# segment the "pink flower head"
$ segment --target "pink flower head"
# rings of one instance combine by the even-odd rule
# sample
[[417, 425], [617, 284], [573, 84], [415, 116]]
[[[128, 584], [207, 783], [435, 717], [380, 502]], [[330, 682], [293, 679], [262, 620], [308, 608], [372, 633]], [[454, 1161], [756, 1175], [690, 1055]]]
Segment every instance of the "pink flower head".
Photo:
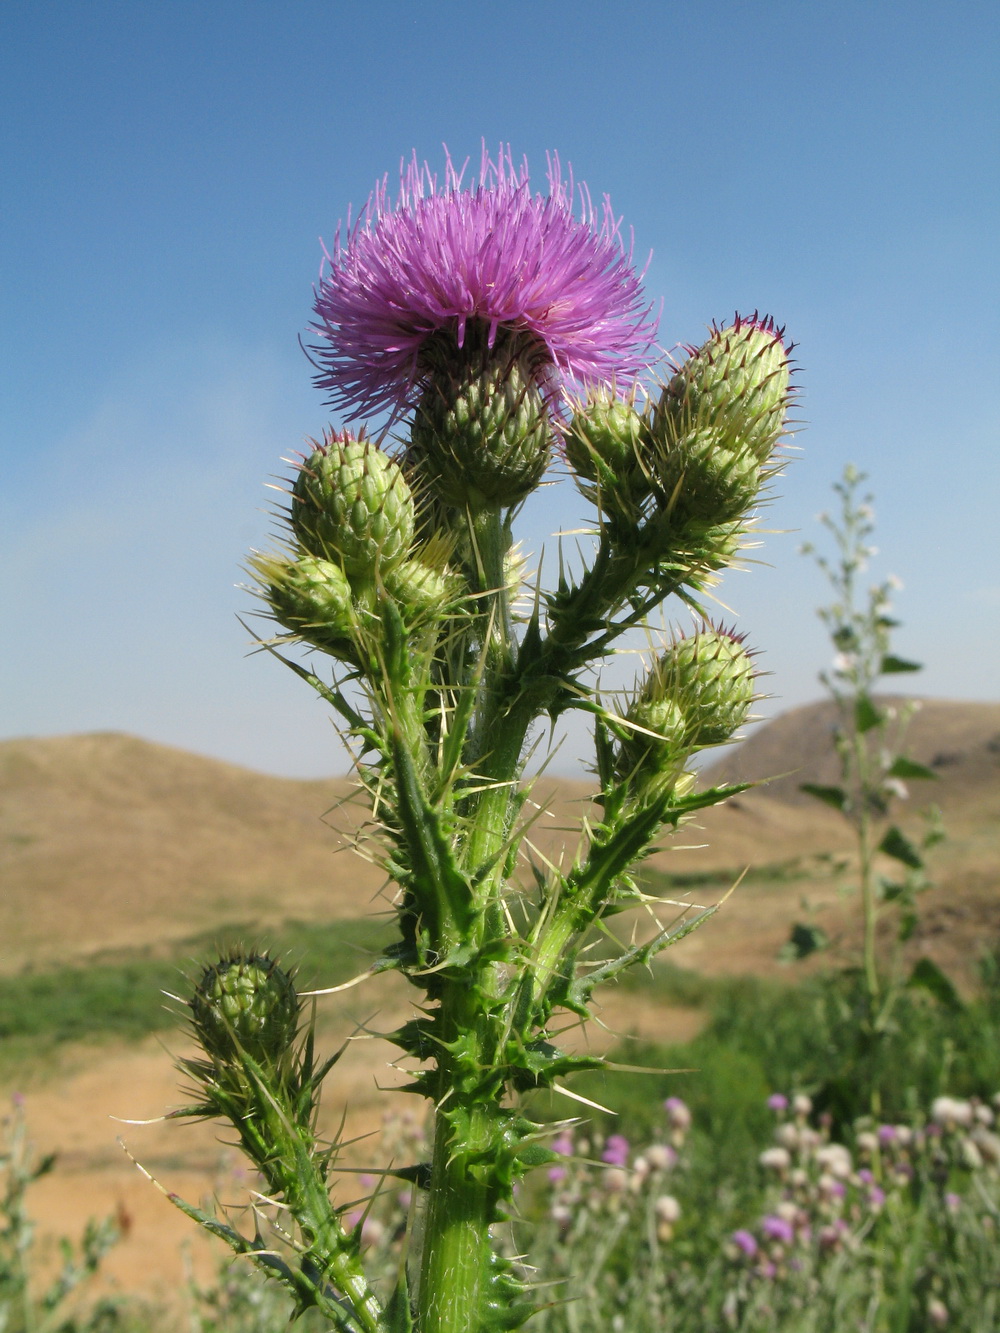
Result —
[[758, 1248], [757, 1240], [751, 1232], [741, 1228], [733, 1232], [731, 1239], [735, 1246], [748, 1258], [753, 1258], [757, 1254]]
[[603, 1161], [617, 1167], [623, 1167], [627, 1164], [630, 1150], [629, 1141], [622, 1134], [612, 1134], [607, 1138], [602, 1155]]
[[676, 1129], [685, 1130], [691, 1126], [691, 1113], [685, 1102], [680, 1097], [672, 1096], [666, 1099], [663, 1104], [669, 1124]]
[[338, 230], [317, 290], [314, 304], [318, 386], [330, 391], [332, 404], [356, 417], [386, 408], [401, 409], [413, 400], [427, 370], [422, 357], [432, 336], [444, 334], [462, 348], [471, 325], [479, 325], [491, 347], [501, 330], [525, 336], [549, 386], [564, 378], [584, 382], [632, 379], [642, 368], [656, 328], [608, 199], [596, 210], [585, 187], [580, 187], [581, 216], [574, 216], [575, 183], [563, 180], [558, 156], [549, 158], [549, 196], [531, 193], [526, 161], [516, 168], [508, 146], [492, 161], [484, 146], [478, 182], [467, 186], [447, 155], [443, 184], [414, 158], [401, 172], [400, 192], [393, 206], [384, 177], [345, 236]]
[[791, 1244], [794, 1239], [794, 1230], [792, 1224], [787, 1219], [774, 1215], [767, 1215], [761, 1221], [761, 1231], [767, 1238], [779, 1241], [784, 1244]]

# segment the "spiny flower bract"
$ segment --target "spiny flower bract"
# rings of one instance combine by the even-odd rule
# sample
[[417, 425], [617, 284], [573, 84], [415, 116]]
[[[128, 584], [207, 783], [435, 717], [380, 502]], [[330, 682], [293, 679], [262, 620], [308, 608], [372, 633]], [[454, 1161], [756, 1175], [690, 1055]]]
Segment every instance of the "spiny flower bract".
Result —
[[398, 411], [414, 401], [428, 368], [422, 355], [435, 335], [446, 335], [462, 348], [470, 323], [482, 325], [491, 346], [501, 329], [521, 334], [540, 357], [541, 373], [550, 384], [565, 379], [588, 382], [635, 376], [643, 369], [656, 326], [608, 199], [596, 210], [585, 187], [580, 187], [581, 216], [574, 216], [575, 181], [563, 179], [558, 156], [549, 158], [549, 196], [531, 193], [527, 163], [515, 168], [509, 148], [502, 148], [494, 162], [484, 150], [478, 183], [468, 188], [448, 157], [443, 184], [414, 157], [401, 174], [400, 192], [393, 206], [384, 178], [344, 239], [339, 231], [315, 296], [317, 385], [331, 393], [331, 404], [356, 417], [388, 408]]

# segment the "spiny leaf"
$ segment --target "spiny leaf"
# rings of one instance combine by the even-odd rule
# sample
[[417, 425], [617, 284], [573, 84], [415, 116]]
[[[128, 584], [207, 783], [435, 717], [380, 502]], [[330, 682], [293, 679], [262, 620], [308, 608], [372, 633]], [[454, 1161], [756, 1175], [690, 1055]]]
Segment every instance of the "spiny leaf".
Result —
[[405, 1266], [400, 1269], [399, 1277], [384, 1312], [386, 1333], [412, 1333], [415, 1327], [410, 1303]]

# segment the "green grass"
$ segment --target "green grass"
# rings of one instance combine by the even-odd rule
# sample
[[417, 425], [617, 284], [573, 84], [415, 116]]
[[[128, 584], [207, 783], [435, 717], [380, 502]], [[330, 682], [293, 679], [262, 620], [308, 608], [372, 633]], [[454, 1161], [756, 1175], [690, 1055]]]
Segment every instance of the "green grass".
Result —
[[134, 1041], [154, 1031], [177, 1026], [182, 1008], [163, 993], [186, 997], [203, 966], [239, 943], [267, 949], [297, 968], [301, 988], [337, 984], [362, 971], [391, 936], [391, 923], [367, 918], [335, 921], [324, 925], [290, 921], [278, 930], [263, 932], [238, 924], [182, 943], [167, 958], [143, 954], [105, 956], [86, 966], [72, 966], [0, 978], [0, 1052], [9, 1056], [8, 1042], [21, 1051], [30, 1051], [33, 1043], [50, 1047], [54, 1043], [109, 1037]]

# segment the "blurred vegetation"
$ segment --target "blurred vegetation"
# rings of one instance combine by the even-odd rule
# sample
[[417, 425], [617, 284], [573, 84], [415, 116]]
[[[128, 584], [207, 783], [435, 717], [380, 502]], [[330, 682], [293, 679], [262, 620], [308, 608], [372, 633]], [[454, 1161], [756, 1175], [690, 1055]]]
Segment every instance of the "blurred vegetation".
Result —
[[240, 923], [183, 942], [165, 956], [151, 953], [99, 957], [90, 963], [0, 977], [0, 1062], [8, 1067], [60, 1043], [101, 1038], [137, 1040], [154, 1031], [179, 1027], [182, 1009], [168, 997], [187, 994], [203, 965], [240, 943], [267, 949], [297, 968], [301, 989], [335, 985], [364, 970], [391, 936], [391, 926], [369, 917], [327, 923], [288, 922], [278, 929], [263, 931]]

